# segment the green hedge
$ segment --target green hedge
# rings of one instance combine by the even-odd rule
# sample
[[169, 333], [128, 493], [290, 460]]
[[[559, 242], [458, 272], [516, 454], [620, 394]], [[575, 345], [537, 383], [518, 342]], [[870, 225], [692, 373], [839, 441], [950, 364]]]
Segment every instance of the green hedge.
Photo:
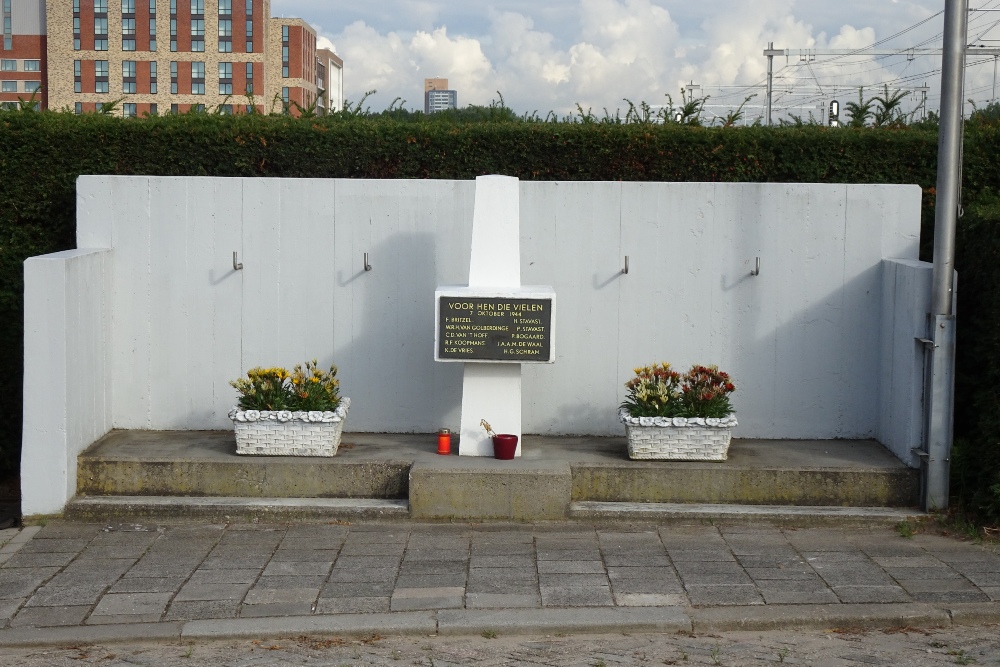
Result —
[[[281, 116], [182, 115], [125, 120], [110, 116], [0, 111], [0, 337], [5, 343], [0, 349], [0, 411], [20, 414], [24, 258], [74, 247], [75, 179], [80, 174], [377, 178], [468, 178], [496, 172], [529, 180], [580, 180], [916, 183], [924, 190], [923, 259], [930, 259], [938, 132], [934, 126], [886, 129], [833, 129], [816, 126], [772, 128], [707, 128], [676, 125], [502, 121], [465, 124], [357, 116], [297, 119]], [[963, 202], [970, 213], [961, 224], [958, 268], [961, 273], [959, 413], [973, 415], [959, 422], [961, 460], [992, 460], [991, 469], [956, 466], [956, 488], [982, 505], [992, 484], [1000, 484], [1000, 456], [994, 452], [1000, 421], [995, 428], [965, 407], [1000, 400], [984, 388], [984, 381], [1000, 380], [1000, 351], [995, 344], [1000, 328], [1000, 296], [994, 297], [1000, 236], [994, 233], [1000, 176], [994, 161], [1000, 147], [1000, 128], [995, 124], [971, 123], [966, 135]], [[20, 440], [20, 419], [4, 424], [0, 437], [8, 471], [16, 465]], [[1000, 517], [1000, 491], [993, 502]]]

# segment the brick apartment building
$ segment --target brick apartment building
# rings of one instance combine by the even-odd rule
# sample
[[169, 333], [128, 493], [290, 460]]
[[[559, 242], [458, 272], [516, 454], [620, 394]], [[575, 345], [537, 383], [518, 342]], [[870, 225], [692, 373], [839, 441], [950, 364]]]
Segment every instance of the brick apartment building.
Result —
[[40, 107], [81, 113], [95, 111], [108, 102], [116, 102], [116, 112], [128, 117], [152, 113], [183, 112], [198, 108], [227, 113], [280, 111], [286, 102], [324, 110], [341, 108], [318, 96], [334, 86], [342, 91], [342, 61], [329, 51], [321, 60], [317, 53], [315, 32], [303, 19], [270, 17], [270, 0], [3, 0], [4, 40], [0, 53], [0, 105], [29, 98], [34, 90]]

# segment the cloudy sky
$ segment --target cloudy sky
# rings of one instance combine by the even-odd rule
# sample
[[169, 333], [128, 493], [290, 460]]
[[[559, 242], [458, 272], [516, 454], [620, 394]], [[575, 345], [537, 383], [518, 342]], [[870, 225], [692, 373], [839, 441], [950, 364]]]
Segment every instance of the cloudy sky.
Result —
[[[666, 93], [678, 101], [682, 85], [695, 83], [700, 95], [709, 95], [708, 112], [721, 115], [751, 94], [759, 93], [748, 105], [749, 115], [760, 114], [768, 61], [761, 53], [769, 41], [777, 48], [795, 50], [794, 56], [774, 58], [776, 105], [804, 117], [816, 113], [832, 99], [855, 100], [859, 84], [867, 86], [866, 97], [880, 91], [883, 84], [902, 89], [928, 85], [928, 108], [938, 107], [940, 56], [907, 57], [908, 47], [940, 48], [944, 0], [494, 0], [488, 3], [473, 0], [272, 0], [272, 14], [302, 17], [315, 27], [322, 43], [329, 42], [345, 61], [345, 87], [348, 100], [357, 101], [367, 90], [378, 90], [367, 102], [376, 111], [401, 98], [407, 108], [422, 108], [424, 77], [447, 77], [461, 104], [488, 104], [500, 94], [516, 112], [572, 113], [579, 104], [602, 115], [604, 110], [625, 109], [623, 98], [657, 105], [667, 103]], [[984, 103], [992, 99], [996, 60], [989, 56], [970, 59], [966, 95]], [[1000, 12], [971, 12], [969, 38], [989, 46], [1000, 46]], [[800, 49], [855, 49], [876, 44], [902, 53], [881, 57], [799, 57]], [[1000, 8], [1000, 0], [971, 0], [972, 8]], [[913, 91], [906, 105], [911, 110], [920, 101], [920, 91]]]

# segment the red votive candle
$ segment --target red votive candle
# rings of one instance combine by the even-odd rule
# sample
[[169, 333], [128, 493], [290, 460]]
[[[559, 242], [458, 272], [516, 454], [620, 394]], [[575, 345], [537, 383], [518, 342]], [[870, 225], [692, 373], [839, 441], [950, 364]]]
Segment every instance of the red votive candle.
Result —
[[441, 455], [450, 455], [451, 449], [451, 435], [449, 429], [440, 429], [438, 432], [438, 446], [437, 453]]

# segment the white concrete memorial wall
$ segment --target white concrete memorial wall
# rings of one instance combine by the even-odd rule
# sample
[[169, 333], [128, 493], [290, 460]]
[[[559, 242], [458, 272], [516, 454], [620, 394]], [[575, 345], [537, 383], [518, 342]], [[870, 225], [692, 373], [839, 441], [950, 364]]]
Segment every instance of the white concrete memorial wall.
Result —
[[[62, 447], [68, 464], [103, 429], [229, 429], [227, 414], [236, 397], [228, 383], [254, 365], [292, 365], [312, 357], [339, 364], [344, 391], [353, 400], [348, 429], [371, 432], [428, 432], [459, 426], [463, 365], [434, 362], [432, 296], [437, 286], [468, 283], [474, 181], [174, 178], [87, 176], [78, 180], [78, 248], [110, 250], [86, 266], [101, 275], [76, 284], [75, 258], [52, 255], [26, 261], [26, 332], [45, 330], [47, 343], [26, 344], [26, 355], [45, 355], [42, 345], [64, 346], [62, 355], [50, 355], [67, 378], [65, 405], [40, 404], [34, 373], [25, 376], [25, 424], [38, 424], [46, 414], [56, 423], [83, 424], [70, 438], [25, 428], [23, 474], [49, 469], [50, 447]], [[521, 182], [520, 193], [520, 270], [522, 283], [551, 285], [559, 296], [556, 363], [522, 367], [522, 421], [524, 433], [622, 435], [615, 413], [634, 365], [667, 360], [681, 370], [693, 363], [716, 363], [735, 378], [736, 438], [878, 438], [906, 462], [915, 464], [909, 449], [919, 444], [922, 352], [916, 343], [930, 299], [922, 290], [931, 265], [917, 262], [921, 193], [917, 186], [793, 184]], [[101, 350], [88, 358], [94, 373], [65, 358], [83, 333], [68, 312], [98, 308], [85, 316]], [[79, 394], [92, 390], [107, 396], [107, 420], [84, 417], [93, 408]], [[62, 503], [25, 497], [26, 514], [58, 510]], [[73, 299], [38, 299], [51, 285], [72, 285]], [[750, 276], [759, 256], [761, 275]], [[233, 251], [244, 268], [233, 270]]]

